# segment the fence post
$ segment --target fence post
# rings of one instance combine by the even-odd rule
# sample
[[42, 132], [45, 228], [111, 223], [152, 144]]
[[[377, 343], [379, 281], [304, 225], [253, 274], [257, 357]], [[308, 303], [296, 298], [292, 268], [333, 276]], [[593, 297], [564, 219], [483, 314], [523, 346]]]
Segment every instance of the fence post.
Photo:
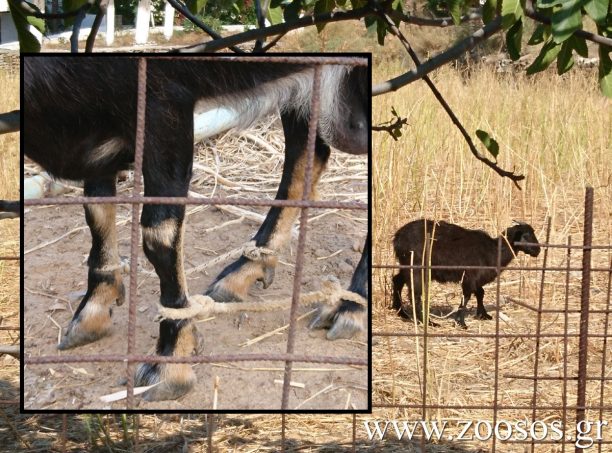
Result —
[[[582, 269], [581, 292], [580, 322], [579, 331], [579, 354], [577, 393], [576, 426], [585, 419], [586, 382], [587, 372], [588, 348], [588, 334], [590, 283], [591, 259], [592, 230], [593, 218], [593, 187], [586, 187], [585, 202], [584, 231]], [[576, 446], [575, 452], [578, 453], [582, 451], [581, 447]]]

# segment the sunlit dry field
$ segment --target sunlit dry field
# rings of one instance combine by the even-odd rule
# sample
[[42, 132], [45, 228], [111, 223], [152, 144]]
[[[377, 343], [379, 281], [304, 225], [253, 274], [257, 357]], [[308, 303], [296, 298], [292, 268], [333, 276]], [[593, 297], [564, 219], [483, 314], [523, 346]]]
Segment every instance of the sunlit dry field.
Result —
[[[486, 231], [495, 238], [516, 220], [531, 223], [540, 242], [546, 242], [547, 218], [551, 222], [550, 244], [566, 244], [570, 234], [574, 245], [582, 245], [585, 186], [595, 188], [593, 243], [601, 245], [611, 244], [612, 206], [610, 147], [612, 140], [611, 106], [598, 90], [595, 73], [585, 70], [573, 72], [561, 78], [549, 73], [529, 79], [521, 73], [500, 74], [490, 67], [477, 67], [461, 72], [446, 68], [434, 74], [435, 82], [475, 140], [475, 129], [485, 129], [500, 143], [499, 166], [526, 176], [518, 188], [478, 162], [424, 83], [416, 83], [394, 95], [381, 97], [375, 101], [375, 118], [389, 118], [392, 106], [410, 123], [398, 143], [382, 132], [374, 135], [373, 214], [374, 264], [395, 264], [391, 241], [396, 230], [409, 221], [425, 217]], [[424, 412], [420, 409], [390, 409], [375, 411], [376, 417], [407, 420], [429, 419], [438, 420], [492, 420], [495, 375], [494, 362], [496, 343], [494, 334], [488, 338], [431, 338], [425, 346], [421, 337], [374, 337], [374, 404], [423, 404], [423, 368], [427, 366], [426, 403], [459, 407], [488, 405], [489, 409], [434, 409]], [[529, 407], [534, 396], [533, 381], [516, 376], [534, 376], [536, 339], [520, 335], [537, 333], [537, 314], [541, 285], [541, 271], [508, 271], [501, 275], [499, 332], [510, 336], [499, 340], [498, 404]], [[565, 389], [562, 384], [565, 342], [561, 337], [540, 339], [537, 376], [553, 379], [539, 382], [536, 405], [550, 407], [536, 412], [537, 419], [562, 419], [563, 411], [549, 408], [562, 405], [565, 396], [570, 406], [576, 403], [576, 380], [571, 380]], [[422, 332], [423, 328], [400, 318], [390, 308], [392, 270], [375, 269], [373, 278], [374, 332]], [[485, 305], [495, 320], [481, 321], [474, 318], [476, 301], [472, 299], [467, 333], [457, 328], [449, 318], [435, 319], [441, 326], [428, 332], [452, 335], [459, 333], [496, 334], [495, 284], [485, 287]], [[442, 316], [457, 308], [461, 299], [460, 284], [431, 284], [431, 313]], [[541, 302], [544, 309], [563, 308], [566, 299], [565, 272], [546, 273]], [[608, 351], [602, 371], [604, 343], [600, 338], [589, 341], [589, 376], [611, 376], [612, 356]], [[599, 272], [592, 275], [591, 309], [605, 309], [609, 301], [609, 272]], [[601, 382], [590, 381], [587, 386], [587, 404], [596, 405], [612, 400], [612, 386], [609, 380]], [[540, 320], [542, 334], [564, 334], [564, 315], [544, 314]], [[580, 308], [580, 272], [572, 271], [569, 278], [568, 305], [571, 310]], [[578, 337], [571, 337], [567, 346], [568, 376], [577, 376]], [[533, 415], [531, 409], [498, 411], [497, 420], [516, 420]], [[549, 249], [547, 267], [567, 265], [565, 249]], [[590, 315], [590, 333], [604, 333], [606, 314]], [[593, 251], [593, 267], [610, 268], [610, 252]], [[542, 267], [543, 253], [536, 259], [520, 253], [514, 265]], [[568, 318], [569, 336], [578, 333], [579, 313], [571, 312]], [[571, 259], [572, 267], [581, 267], [582, 252], [574, 249]], [[504, 451], [522, 451], [523, 446], [503, 446]], [[536, 447], [537, 451], [550, 451], [550, 445]], [[426, 346], [428, 354], [426, 365], [422, 353]], [[591, 411], [586, 416], [599, 417], [598, 411]], [[568, 421], [574, 420], [575, 412], [568, 412]], [[485, 449], [491, 442], [473, 445]], [[379, 73], [379, 79], [391, 74]], [[611, 419], [610, 411], [602, 419]]]

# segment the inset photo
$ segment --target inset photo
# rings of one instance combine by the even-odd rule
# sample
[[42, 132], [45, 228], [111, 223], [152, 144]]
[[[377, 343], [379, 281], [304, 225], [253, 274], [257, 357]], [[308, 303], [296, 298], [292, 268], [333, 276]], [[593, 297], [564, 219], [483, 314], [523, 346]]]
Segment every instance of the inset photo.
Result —
[[228, 57], [218, 55], [180, 56], [118, 54], [89, 57], [44, 54], [22, 56], [24, 187], [24, 324], [23, 410], [143, 411], [165, 409], [176, 411], [255, 410], [294, 411], [366, 411], [370, 408], [369, 315], [370, 242], [369, 235], [369, 160], [371, 129], [371, 90], [370, 57], [366, 54], [291, 55]]

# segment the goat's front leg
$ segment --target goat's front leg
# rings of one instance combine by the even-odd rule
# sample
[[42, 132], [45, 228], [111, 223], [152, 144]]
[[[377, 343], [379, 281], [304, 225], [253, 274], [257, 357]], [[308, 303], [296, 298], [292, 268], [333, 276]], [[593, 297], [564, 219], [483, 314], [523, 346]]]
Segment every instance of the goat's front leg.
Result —
[[475, 293], [477, 300], [477, 311], [476, 318], [483, 320], [492, 320], [492, 318], [487, 312], [484, 306], [483, 299], [484, 301], [484, 288], [480, 287], [476, 289]]
[[[243, 256], [224, 268], [205, 293], [218, 302], [242, 301], [246, 296], [251, 286], [257, 281], [261, 281], [265, 289], [273, 282], [278, 257], [273, 255], [262, 255], [261, 259], [256, 261]], [[305, 171], [308, 153], [305, 147], [307, 139], [308, 123], [293, 113], [285, 113], [281, 116], [285, 138], [285, 161], [280, 185], [276, 196], [276, 200], [301, 200], [303, 195]], [[278, 253], [290, 239], [291, 229], [299, 213], [299, 209], [294, 207], [273, 207], [253, 239], [257, 247], [264, 247]], [[330, 153], [329, 147], [317, 138], [315, 150], [311, 197], [314, 196], [316, 185], [324, 169]]]
[[[111, 324], [112, 305], [115, 301], [120, 306], [124, 300], [124, 289], [121, 273], [121, 265], [118, 253], [115, 220], [117, 207], [113, 204], [86, 204], [84, 207], [87, 221], [92, 237], [92, 245], [88, 260], [88, 285], [86, 293], [75, 313], [58, 348], [64, 350], [93, 342], [105, 336], [110, 332]], [[84, 192], [86, 196], [114, 196], [116, 192], [114, 178], [94, 181], [85, 181]]]
[[473, 291], [470, 287], [462, 285], [462, 300], [457, 310], [452, 317], [456, 322], [459, 327], [463, 329], [467, 329], [467, 325], [465, 321], [465, 316], [467, 312], [467, 305], [470, 299], [471, 295]]
[[[310, 323], [310, 328], [329, 328], [326, 337], [331, 340], [343, 338], [351, 338], [359, 332], [366, 332], [367, 320], [367, 310], [365, 306], [356, 302], [342, 299], [334, 308], [327, 305], [320, 307]], [[370, 243], [370, 238], [368, 234], [364, 247], [361, 258], [353, 275], [351, 282], [349, 286], [349, 290], [368, 300], [368, 295]]]
[[[147, 110], [147, 124], [152, 125], [146, 136], [143, 172], [146, 196], [187, 196], [191, 176], [193, 152], [192, 117], [192, 111], [187, 109], [177, 113], [161, 108], [157, 111]], [[185, 308], [189, 303], [183, 264], [183, 233], [185, 205], [164, 205], [144, 205], [141, 218], [144, 253], [154, 267], [160, 281], [160, 304], [167, 308]], [[172, 363], [144, 363], [139, 366], [136, 373], [135, 386], [157, 385], [143, 394], [144, 399], [150, 401], [175, 399], [185, 394], [195, 385], [196, 377], [190, 364]], [[199, 335], [192, 319], [163, 319], [160, 324], [156, 353], [163, 356], [190, 356], [199, 350]], [[164, 114], [186, 127], [179, 134], [169, 129], [165, 130], [164, 126], [172, 127], [172, 122], [166, 121]]]

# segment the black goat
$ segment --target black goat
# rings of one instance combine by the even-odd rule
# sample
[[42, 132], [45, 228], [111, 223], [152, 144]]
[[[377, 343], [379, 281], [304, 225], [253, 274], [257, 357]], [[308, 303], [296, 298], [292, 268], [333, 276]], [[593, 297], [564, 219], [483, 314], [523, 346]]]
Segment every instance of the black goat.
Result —
[[[431, 266], [497, 266], [498, 248], [498, 238], [492, 238], [483, 230], [472, 230], [442, 221], [436, 222], [426, 219], [421, 219], [410, 222], [399, 229], [394, 236], [393, 244], [396, 257], [401, 265], [411, 265], [411, 251], [414, 255], [413, 265], [423, 265], [426, 233], [432, 238], [430, 257]], [[456, 318], [459, 324], [465, 328], [464, 315], [467, 304], [472, 294], [475, 294], [478, 303], [476, 318], [487, 320], [493, 319], [486, 311], [483, 303], [484, 293], [483, 286], [493, 281], [497, 275], [496, 269], [431, 269], [431, 279], [442, 283], [449, 282], [461, 282], [463, 297]], [[539, 243], [532, 228], [529, 224], [517, 222], [503, 233], [507, 241], [502, 238], [501, 257], [501, 267], [505, 268], [519, 251], [535, 257], [540, 253], [540, 247], [536, 245], [523, 245], [519, 242]], [[408, 288], [408, 293], [411, 298], [411, 282], [413, 282], [416, 313], [422, 322], [421, 300], [423, 276], [418, 270], [413, 273], [410, 269], [401, 269], [393, 278], [393, 309], [398, 310], [403, 317], [408, 314], [402, 306], [401, 292], [405, 284]]]
[[[187, 196], [192, 172], [194, 129], [194, 112], [207, 112], [208, 123], [223, 116], [230, 120], [224, 127], [245, 127], [265, 115], [280, 111], [285, 138], [285, 163], [276, 199], [293, 200], [302, 198], [307, 155], [306, 148], [314, 69], [312, 65], [298, 63], [258, 63], [221, 57], [207, 60], [167, 58], [157, 56], [147, 61], [147, 96], [143, 172], [145, 196]], [[116, 173], [130, 167], [134, 159], [136, 119], [138, 60], [131, 55], [102, 57], [32, 56], [23, 59], [23, 132], [25, 153], [56, 177], [84, 181], [84, 195], [107, 197], [116, 195]], [[331, 145], [347, 153], [364, 154], [369, 150], [370, 111], [369, 68], [364, 66], [327, 65], [321, 69], [320, 117], [317, 129], [312, 189], [326, 167]], [[60, 344], [59, 349], [71, 348], [95, 341], [109, 333], [111, 326], [111, 304], [123, 302], [124, 294], [117, 245], [114, 204], [85, 204], [85, 215], [92, 235], [87, 292], [76, 311]], [[144, 204], [141, 219], [144, 252], [160, 278], [162, 307], [179, 309], [189, 305], [183, 265], [182, 241], [185, 205]], [[265, 288], [273, 282], [277, 256], [267, 255], [259, 260], [241, 257], [224, 269], [205, 292], [217, 302], [229, 302], [243, 299], [255, 281], [262, 281]], [[189, 364], [144, 364], [138, 366], [136, 385], [160, 384], [144, 393], [146, 400], [175, 399], [186, 393], [195, 383], [195, 375]], [[196, 328], [191, 319], [164, 319], [160, 324], [157, 354], [168, 356], [188, 356], [197, 348]], [[328, 339], [348, 337], [365, 328], [365, 306], [343, 299], [335, 311], [315, 318], [311, 327], [329, 327]], [[253, 239], [257, 246], [279, 251], [286, 243], [299, 210], [295, 207], [273, 207]], [[348, 289], [367, 298], [368, 286], [369, 239]]]

